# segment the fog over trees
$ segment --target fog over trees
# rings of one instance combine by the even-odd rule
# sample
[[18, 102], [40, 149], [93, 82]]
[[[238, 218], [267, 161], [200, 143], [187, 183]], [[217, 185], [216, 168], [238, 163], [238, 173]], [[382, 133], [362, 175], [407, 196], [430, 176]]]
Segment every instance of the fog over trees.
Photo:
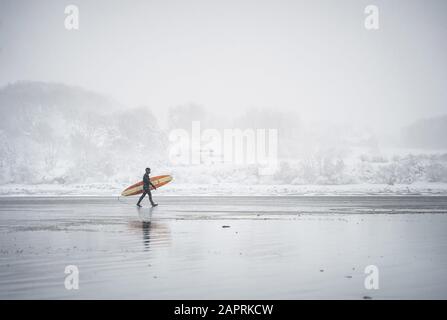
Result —
[[103, 96], [75, 87], [70, 87], [60, 84], [50, 84], [34, 82], [22, 82], [2, 88], [0, 95], [1, 183], [61, 183], [80, 182], [85, 183], [115, 179], [144, 167], [148, 161], [144, 150], [149, 150], [151, 162], [155, 163], [165, 157], [164, 152], [167, 143], [165, 135], [160, 129], [156, 119], [149, 109], [142, 107], [129, 109]]
[[[210, 184], [231, 182], [257, 184], [354, 184], [358, 183], [409, 184], [419, 181], [434, 182], [447, 182], [447, 146], [445, 141], [447, 116], [422, 120], [396, 131], [400, 133], [394, 145], [384, 144], [371, 129], [359, 127], [354, 123], [310, 123], [297, 112], [278, 111], [273, 108], [250, 108], [239, 113], [215, 114], [197, 104], [187, 104], [171, 107], [168, 111], [168, 121], [164, 126], [150, 108], [145, 106], [133, 107], [125, 106], [100, 94], [80, 88], [57, 83], [31, 82], [16, 82], [0, 89], [0, 184], [20, 184], [125, 183], [139, 179], [142, 171], [147, 166], [153, 167], [155, 173], [172, 173], [178, 183], [199, 183]], [[278, 129], [279, 168], [274, 175], [260, 176], [254, 165], [173, 165], [169, 158], [169, 130], [181, 128], [190, 130], [192, 121], [200, 121], [201, 128], [222, 130], [226, 128], [253, 129]]]

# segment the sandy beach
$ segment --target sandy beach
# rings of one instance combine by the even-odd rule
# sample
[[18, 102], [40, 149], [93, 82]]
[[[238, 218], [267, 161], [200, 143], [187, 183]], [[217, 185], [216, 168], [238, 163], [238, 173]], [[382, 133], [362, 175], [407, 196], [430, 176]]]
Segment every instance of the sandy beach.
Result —
[[[99, 197], [4, 197], [0, 198], [0, 299], [299, 299], [443, 299], [447, 297], [447, 196], [298, 196], [270, 197], [155, 197], [160, 207], [136, 209], [133, 198]], [[380, 272], [380, 286], [378, 290], [365, 289], [365, 267], [374, 264]], [[76, 265], [79, 271], [79, 290], [67, 290], [64, 285], [66, 265]]]

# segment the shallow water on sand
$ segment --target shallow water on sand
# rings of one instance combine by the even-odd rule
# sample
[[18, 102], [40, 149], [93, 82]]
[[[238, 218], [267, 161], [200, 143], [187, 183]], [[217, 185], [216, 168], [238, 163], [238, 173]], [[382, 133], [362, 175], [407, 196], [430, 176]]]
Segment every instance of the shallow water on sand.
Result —
[[[0, 197], [0, 299], [67, 299], [134, 298], [165, 299], [288, 299], [311, 298], [360, 299], [366, 296], [376, 299], [413, 298], [447, 298], [447, 197], [394, 196], [386, 197], [316, 197], [156, 197], [160, 207], [136, 209], [133, 198], [91, 197]], [[379, 290], [367, 290], [364, 285], [365, 275], [364, 270], [367, 265], [376, 265], [381, 273]], [[63, 284], [66, 276], [64, 272], [66, 265], [76, 265], [79, 270], [79, 290], [67, 290]]]

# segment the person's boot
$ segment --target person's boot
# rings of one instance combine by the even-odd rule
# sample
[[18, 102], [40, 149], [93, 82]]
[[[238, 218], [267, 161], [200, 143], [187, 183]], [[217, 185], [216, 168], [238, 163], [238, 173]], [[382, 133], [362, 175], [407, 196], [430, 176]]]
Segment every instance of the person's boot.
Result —
[[140, 203], [135, 204], [138, 205], [136, 206], [141, 208], [142, 207]]
[[155, 207], [159, 205], [156, 203], [152, 203], [152, 207]]

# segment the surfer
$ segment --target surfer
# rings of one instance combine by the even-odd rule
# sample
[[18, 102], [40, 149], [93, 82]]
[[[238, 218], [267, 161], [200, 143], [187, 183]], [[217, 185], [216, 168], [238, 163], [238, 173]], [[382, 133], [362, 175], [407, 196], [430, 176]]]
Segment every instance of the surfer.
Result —
[[143, 177], [143, 193], [139, 199], [138, 203], [137, 204], [138, 207], [141, 207], [141, 202], [146, 195], [147, 194], [151, 203], [152, 206], [154, 207], [159, 205], [153, 202], [151, 193], [150, 189], [151, 185], [155, 191], [156, 189], [156, 188], [151, 182], [149, 176], [151, 170], [150, 168], [146, 168], [145, 171], [145, 173]]

